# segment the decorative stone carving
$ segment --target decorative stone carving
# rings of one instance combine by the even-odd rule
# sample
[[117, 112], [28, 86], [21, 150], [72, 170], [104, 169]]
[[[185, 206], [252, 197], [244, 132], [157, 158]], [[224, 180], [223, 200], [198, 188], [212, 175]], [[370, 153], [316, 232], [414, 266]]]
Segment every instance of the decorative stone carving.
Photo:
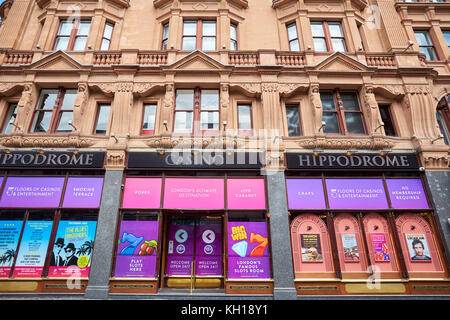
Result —
[[30, 147], [63, 148], [84, 148], [92, 146], [95, 142], [91, 139], [88, 139], [77, 136], [61, 137], [25, 137], [20, 135], [11, 136], [5, 137], [0, 138], [0, 144], [6, 147]]
[[297, 143], [301, 147], [309, 149], [338, 149], [342, 150], [355, 149], [374, 150], [389, 149], [393, 147], [394, 143], [386, 138], [382, 136], [375, 137], [371, 136], [367, 138], [332, 137], [324, 136], [318, 136], [320, 137], [303, 139]]
[[371, 86], [366, 86], [365, 89], [364, 100], [366, 109], [367, 109], [370, 120], [371, 132], [372, 134], [376, 134], [375, 130], [378, 128], [381, 123], [381, 121], [377, 102], [375, 96], [373, 92], [373, 87]]
[[109, 150], [108, 149], [106, 159], [107, 157], [107, 163], [106, 165], [109, 169], [114, 168], [123, 168], [125, 164], [125, 151], [121, 150]]
[[80, 129], [82, 117], [84, 113], [85, 106], [87, 102], [88, 98], [87, 99], [88, 91], [87, 93], [88, 88], [86, 83], [80, 83], [79, 82], [77, 95], [75, 99], [74, 106], [73, 116], [74, 118], [74, 126], [76, 127], [76, 131], [79, 131]]
[[166, 108], [172, 108], [172, 107], [174, 103], [174, 85], [172, 84], [168, 84], [166, 85], [166, 89], [165, 96], [163, 102], [163, 106]]
[[309, 96], [313, 109], [314, 117], [314, 122], [315, 130], [317, 133], [320, 127], [321, 127], [322, 121], [322, 117], [323, 113], [322, 104], [320, 97], [319, 91], [319, 87], [316, 83], [315, 85], [311, 85], [310, 89]]
[[429, 169], [447, 169], [449, 166], [449, 153], [447, 152], [425, 152], [421, 155], [426, 168]]

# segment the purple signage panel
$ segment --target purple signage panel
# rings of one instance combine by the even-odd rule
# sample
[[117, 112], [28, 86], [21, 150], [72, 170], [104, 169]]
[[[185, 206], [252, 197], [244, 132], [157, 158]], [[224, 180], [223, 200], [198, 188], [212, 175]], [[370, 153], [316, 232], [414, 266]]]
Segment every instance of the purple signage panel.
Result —
[[329, 205], [331, 209], [389, 209], [388, 204], [382, 179], [326, 179], [326, 183]]
[[193, 219], [191, 224], [178, 224], [172, 223], [169, 227], [169, 232], [168, 251], [166, 273], [168, 275], [182, 275], [191, 276], [191, 263], [193, 262], [194, 248], [194, 230]]
[[426, 195], [424, 191], [421, 179], [386, 179], [386, 182], [391, 202], [392, 208], [399, 209], [425, 209], [429, 208], [429, 207]]
[[2, 196], [0, 200], [0, 207], [58, 207], [59, 205], [63, 188], [65, 177], [8, 177], [5, 184]]
[[235, 279], [244, 279], [248, 278], [265, 279], [270, 278], [270, 267], [268, 249], [268, 240], [267, 226], [266, 222], [228, 222], [228, 278]]
[[103, 185], [103, 178], [98, 177], [92, 178], [75, 177], [77, 178], [70, 177], [72, 178], [68, 178], [63, 203], [63, 207], [94, 208], [100, 207], [100, 202]]
[[155, 277], [157, 249], [158, 247], [158, 221], [122, 221], [120, 226], [119, 241], [117, 249], [117, 255], [115, 269], [115, 277], [126, 277], [153, 278]]
[[326, 209], [325, 197], [323, 187], [323, 181], [320, 179], [286, 179], [288, 206], [289, 209]]
[[195, 271], [196, 275], [203, 276], [207, 275], [222, 276], [222, 233], [220, 224], [210, 224], [208, 225], [199, 225], [196, 229], [196, 246], [195, 250], [196, 260], [196, 266]]

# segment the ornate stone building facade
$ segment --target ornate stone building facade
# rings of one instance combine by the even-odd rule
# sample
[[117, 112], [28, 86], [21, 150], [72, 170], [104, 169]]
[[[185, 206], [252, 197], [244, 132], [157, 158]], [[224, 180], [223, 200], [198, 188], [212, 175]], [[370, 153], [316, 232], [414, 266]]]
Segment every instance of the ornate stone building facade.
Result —
[[[0, 5], [0, 92], [2, 199], [6, 201], [8, 189], [24, 192], [19, 185], [9, 184], [15, 177], [39, 178], [65, 177], [61, 193], [68, 192], [70, 178], [102, 178], [99, 203], [86, 209], [81, 202], [66, 208], [64, 197], [55, 205], [39, 205], [40, 194], [27, 194], [31, 202], [20, 205], [20, 194], [8, 204], [0, 202], [0, 222], [21, 221], [16, 241], [12, 240], [13, 259], [3, 262], [6, 269], [0, 276], [0, 293], [29, 293], [82, 292], [88, 297], [106, 298], [110, 295], [138, 293], [160, 297], [179, 289], [231, 296], [235, 293], [279, 299], [295, 299], [301, 295], [354, 294], [449, 294], [450, 222], [449, 190], [450, 2], [436, 2], [380, 0], [200, 0], [102, 0], [7, 0]], [[88, 257], [77, 289], [65, 286], [68, 272], [53, 268], [51, 254], [64, 221], [95, 222], [92, 250], [77, 255]], [[155, 244], [150, 271], [139, 271], [128, 262], [119, 263], [119, 249], [126, 221], [156, 222]], [[250, 257], [264, 260], [235, 260], [233, 254], [249, 259], [233, 245], [234, 222], [249, 230], [263, 223], [266, 230], [252, 233], [266, 239], [264, 252]], [[206, 255], [216, 251], [217, 260], [208, 260], [196, 252], [178, 261], [172, 256], [184, 238], [200, 234], [206, 224], [220, 241], [216, 248], [202, 247]], [[47, 239], [43, 236], [39, 264], [28, 263], [23, 253], [31, 221], [52, 221]], [[333, 206], [330, 181], [344, 180], [339, 198], [368, 200], [367, 205]], [[190, 206], [185, 198], [196, 197], [200, 203], [211, 196], [210, 189], [226, 198], [224, 206]], [[251, 186], [250, 180], [263, 180], [262, 194], [242, 190], [231, 196], [233, 179]], [[415, 233], [431, 260], [415, 262], [409, 248]], [[158, 205], [150, 206], [136, 198], [128, 207], [128, 190], [135, 195], [160, 191]], [[296, 205], [293, 197], [299, 196], [299, 203], [308, 203], [305, 192], [325, 194], [324, 206]], [[151, 189], [131, 189], [132, 179], [161, 179], [163, 184]], [[166, 189], [173, 178], [192, 179], [193, 193], [183, 194], [182, 184]], [[306, 179], [322, 181], [323, 189], [290, 189], [290, 182], [310, 183]], [[246, 203], [233, 208], [231, 197], [262, 198], [263, 207]], [[218, 156], [243, 157], [243, 163], [204, 161]], [[305, 252], [309, 233], [309, 246], [315, 246], [321, 257], [311, 262]], [[375, 255], [384, 243], [390, 254], [380, 265]], [[383, 240], [373, 240], [371, 226], [384, 227]], [[214, 177], [225, 182], [225, 191], [208, 186]], [[381, 285], [375, 289], [365, 285], [375, 272]], [[184, 154], [189, 162], [166, 160], [173, 153]], [[185, 200], [175, 205], [166, 197], [172, 191]], [[408, 181], [396, 191], [389, 186], [394, 179]], [[184, 226], [184, 231], [173, 238], [171, 226]], [[372, 193], [376, 189], [386, 195], [386, 205]], [[98, 154], [104, 156], [104, 162], [92, 166]], [[197, 182], [208, 190], [199, 192], [193, 185]], [[348, 248], [352, 247], [354, 263], [349, 262]], [[410, 183], [420, 181], [421, 190], [414, 189]], [[407, 202], [396, 207], [394, 197]], [[90, 197], [74, 190], [73, 197]], [[251, 154], [256, 154], [257, 162], [250, 163]], [[91, 187], [89, 179], [80, 186]], [[249, 263], [262, 266], [248, 269]], [[249, 276], [253, 269], [261, 275]], [[370, 182], [383, 182], [376, 188]]]

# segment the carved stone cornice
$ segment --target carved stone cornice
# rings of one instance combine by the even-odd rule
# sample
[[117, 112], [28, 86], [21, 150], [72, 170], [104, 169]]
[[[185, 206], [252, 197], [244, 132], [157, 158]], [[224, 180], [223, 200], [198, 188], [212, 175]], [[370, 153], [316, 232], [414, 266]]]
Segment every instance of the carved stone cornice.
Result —
[[307, 137], [297, 142], [297, 144], [301, 147], [309, 149], [341, 149], [345, 150], [352, 149], [375, 150], [388, 149], [393, 148], [395, 144], [390, 140], [383, 136], [374, 136], [376, 135], [365, 137], [343, 137], [320, 135], [322, 136]]
[[227, 149], [231, 148], [236, 149], [245, 146], [245, 139], [237, 136], [225, 136], [221, 135], [215, 136], [192, 136], [162, 135], [160, 136], [156, 136], [146, 139], [145, 143], [151, 148], [174, 149], [187, 149], [191, 148], [204, 149]]
[[0, 96], [7, 96], [11, 94], [20, 88], [23, 88], [25, 84], [21, 83], [15, 83], [7, 82], [5, 83], [0, 83]]
[[449, 153], [447, 152], [425, 152], [427, 153], [421, 153], [422, 163], [424, 163], [426, 169], [448, 169], [449, 167]]
[[262, 88], [260, 83], [231, 83], [229, 84], [230, 88], [236, 88], [239, 90], [244, 92], [247, 96], [251, 96], [251, 97], [260, 95], [262, 91]]
[[149, 94], [153, 89], [160, 88], [164, 88], [164, 83], [157, 83], [143, 82], [139, 83], [127, 82], [124, 83], [120, 82], [113, 82], [109, 83], [89, 83], [88, 86], [96, 88], [104, 94], [109, 96], [113, 95], [117, 92], [131, 92], [138, 96], [145, 96]]
[[113, 169], [123, 169], [125, 166], [126, 151], [124, 150], [107, 150], [106, 161], [106, 168], [110, 170]]
[[7, 147], [32, 147], [55, 148], [85, 148], [94, 145], [94, 140], [88, 138], [77, 136], [79, 135], [61, 137], [37, 136], [7, 135], [9, 136], [0, 137], [0, 145]]

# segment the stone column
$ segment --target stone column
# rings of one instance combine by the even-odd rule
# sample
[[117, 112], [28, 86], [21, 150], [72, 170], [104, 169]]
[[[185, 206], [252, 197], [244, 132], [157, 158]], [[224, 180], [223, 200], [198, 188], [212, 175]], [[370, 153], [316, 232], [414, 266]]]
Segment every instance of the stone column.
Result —
[[297, 298], [294, 282], [294, 279], [290, 233], [285, 183], [285, 176], [283, 171], [272, 171], [267, 173], [267, 186], [268, 202], [270, 217], [270, 235], [274, 284], [274, 300], [292, 300]]
[[102, 199], [98, 216], [96, 235], [95, 239], [88, 285], [85, 293], [85, 297], [91, 299], [107, 299], [109, 291], [109, 282], [113, 258], [113, 252], [115, 243], [117, 216], [118, 218], [119, 202], [121, 191], [122, 180], [123, 174], [123, 170], [106, 170], [104, 180], [104, 186], [102, 194]]

